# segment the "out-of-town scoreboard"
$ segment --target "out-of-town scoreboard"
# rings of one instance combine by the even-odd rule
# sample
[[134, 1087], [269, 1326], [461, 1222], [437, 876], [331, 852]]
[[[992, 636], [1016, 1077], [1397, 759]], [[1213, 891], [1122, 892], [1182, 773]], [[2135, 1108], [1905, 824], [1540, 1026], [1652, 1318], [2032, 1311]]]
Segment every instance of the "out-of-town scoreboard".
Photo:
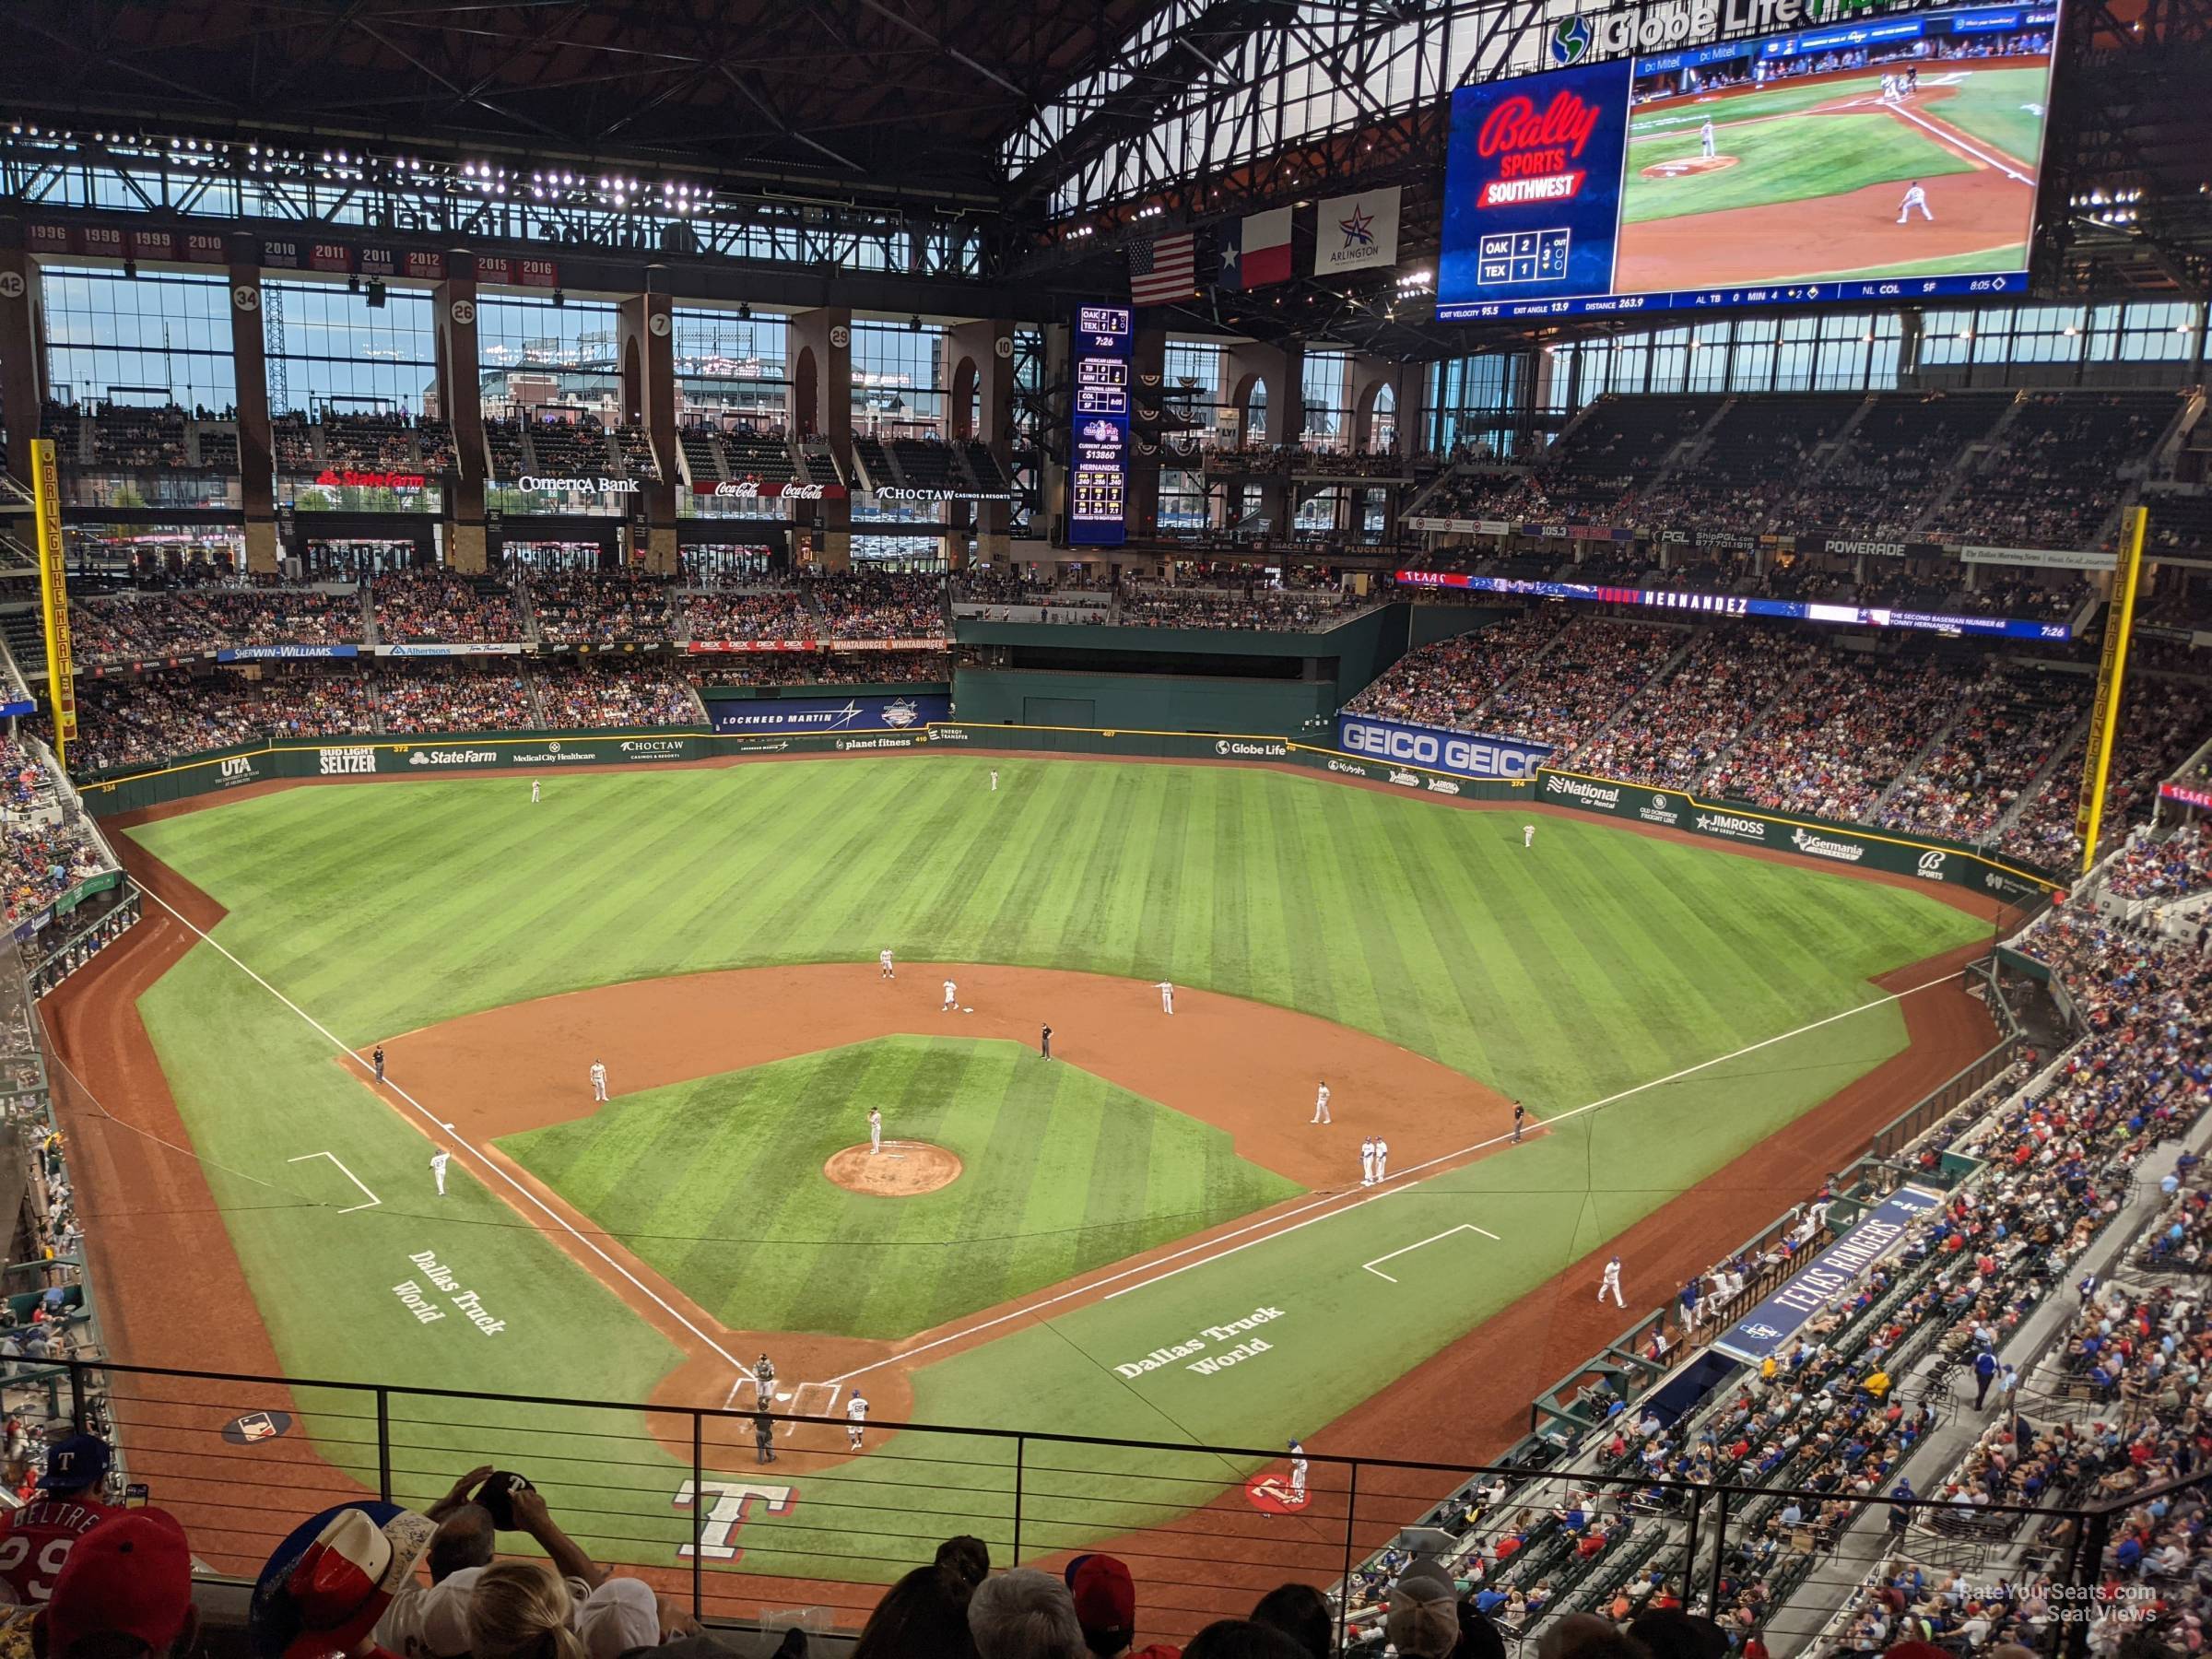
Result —
[[1071, 407], [1068, 537], [1070, 545], [1119, 546], [1125, 542], [1133, 356], [1133, 324], [1130, 308], [1086, 305], [1077, 307], [1073, 353], [1074, 382]]

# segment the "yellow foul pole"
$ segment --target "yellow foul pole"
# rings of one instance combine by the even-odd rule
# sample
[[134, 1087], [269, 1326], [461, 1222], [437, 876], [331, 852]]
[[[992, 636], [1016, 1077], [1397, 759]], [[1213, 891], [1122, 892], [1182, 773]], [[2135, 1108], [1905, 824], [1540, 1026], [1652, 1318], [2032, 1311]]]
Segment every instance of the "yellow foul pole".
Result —
[[2077, 827], [2082, 844], [2082, 871], [2087, 872], [2096, 861], [2112, 749], [2118, 734], [2127, 653], [2131, 638], [2147, 516], [2147, 508], [2132, 508], [2124, 524], [2123, 544], [2109, 607], [2095, 700], [2086, 750]]

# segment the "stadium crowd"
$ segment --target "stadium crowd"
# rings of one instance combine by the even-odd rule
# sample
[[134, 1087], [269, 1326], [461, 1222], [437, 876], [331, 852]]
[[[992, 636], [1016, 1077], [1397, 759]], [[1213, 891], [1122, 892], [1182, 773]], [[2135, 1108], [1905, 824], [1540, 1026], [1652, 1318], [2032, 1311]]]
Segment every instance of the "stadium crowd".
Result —
[[70, 752], [73, 765], [84, 771], [162, 763], [174, 757], [270, 738], [326, 736], [374, 731], [374, 705], [369, 679], [349, 668], [301, 667], [293, 673], [265, 670], [253, 679], [225, 673], [203, 678], [159, 677], [87, 681], [78, 690], [79, 740]]
[[535, 688], [545, 725], [558, 730], [698, 724], [703, 715], [688, 687], [672, 668], [649, 659], [619, 658], [582, 661], [560, 673], [536, 676]]
[[253, 588], [197, 585], [172, 591], [72, 601], [71, 618], [76, 658], [90, 665], [154, 660], [239, 648], [292, 644], [327, 645], [359, 641], [363, 630], [359, 595], [351, 590]]
[[524, 630], [512, 589], [495, 580], [469, 577], [443, 570], [421, 569], [373, 577], [370, 588], [379, 639], [386, 644], [415, 642], [467, 643], [520, 642]]
[[61, 807], [54, 781], [37, 754], [15, 736], [0, 736], [0, 911], [10, 929], [40, 915], [67, 890], [112, 867], [89, 834]]
[[668, 584], [657, 579], [642, 575], [581, 573], [531, 573], [525, 580], [529, 601], [535, 617], [541, 641], [551, 646], [597, 645], [661, 642], [668, 639]]
[[394, 735], [540, 727], [545, 724], [538, 716], [527, 684], [511, 660], [459, 659], [424, 662], [404, 676], [387, 676], [379, 682], [378, 700], [384, 729]]

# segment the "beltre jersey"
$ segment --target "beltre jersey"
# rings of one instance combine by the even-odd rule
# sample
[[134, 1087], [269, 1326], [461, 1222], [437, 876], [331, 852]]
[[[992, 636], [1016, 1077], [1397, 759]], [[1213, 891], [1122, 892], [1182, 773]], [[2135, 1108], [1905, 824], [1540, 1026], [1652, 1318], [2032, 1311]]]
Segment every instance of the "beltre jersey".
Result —
[[90, 1500], [41, 1498], [7, 1517], [0, 1526], [0, 1605], [39, 1606], [50, 1600], [53, 1584], [76, 1540], [109, 1516], [123, 1512], [120, 1508]]

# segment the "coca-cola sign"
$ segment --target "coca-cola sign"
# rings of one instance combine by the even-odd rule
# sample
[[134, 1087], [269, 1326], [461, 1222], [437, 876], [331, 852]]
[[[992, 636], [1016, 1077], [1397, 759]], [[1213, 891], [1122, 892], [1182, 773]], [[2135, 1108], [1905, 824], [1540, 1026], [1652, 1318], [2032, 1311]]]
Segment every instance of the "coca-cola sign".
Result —
[[694, 480], [691, 487], [693, 495], [723, 500], [813, 500], [842, 499], [848, 494], [844, 486], [812, 482], [742, 480]]

